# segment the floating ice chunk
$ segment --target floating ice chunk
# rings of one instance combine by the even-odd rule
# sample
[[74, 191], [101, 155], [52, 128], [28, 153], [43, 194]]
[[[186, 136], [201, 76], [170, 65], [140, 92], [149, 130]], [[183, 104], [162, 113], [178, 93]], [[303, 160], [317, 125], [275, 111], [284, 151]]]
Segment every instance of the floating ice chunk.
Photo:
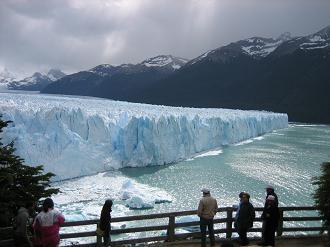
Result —
[[153, 208], [155, 203], [155, 201], [151, 200], [152, 199], [144, 196], [139, 195], [141, 196], [133, 196], [129, 199], [127, 201], [127, 206], [132, 209], [144, 209]]
[[166, 192], [161, 190], [144, 185], [140, 184], [134, 184], [136, 183], [129, 179], [124, 182], [122, 186], [121, 197], [122, 200], [126, 200], [126, 204], [129, 208], [134, 209], [140, 209], [153, 208], [156, 202], [157, 203], [172, 202], [172, 197]]

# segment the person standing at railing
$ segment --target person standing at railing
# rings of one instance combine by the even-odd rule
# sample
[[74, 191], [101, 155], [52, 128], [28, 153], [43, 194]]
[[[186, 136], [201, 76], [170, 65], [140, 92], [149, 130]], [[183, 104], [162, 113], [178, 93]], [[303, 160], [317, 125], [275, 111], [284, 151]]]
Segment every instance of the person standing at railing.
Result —
[[249, 194], [245, 192], [239, 194], [240, 199], [240, 203], [238, 209], [236, 213], [234, 225], [239, 235], [240, 240], [240, 244], [241, 246], [245, 246], [249, 244], [249, 242], [247, 238], [247, 232], [252, 226], [253, 228], [253, 223], [255, 216], [255, 211], [253, 205], [250, 203], [249, 198], [250, 200], [250, 196]]
[[279, 203], [278, 201], [278, 197], [277, 194], [276, 194], [273, 186], [271, 185], [267, 185], [266, 190], [267, 195], [266, 193], [265, 203], [264, 207], [266, 208], [267, 204], [267, 198], [270, 196], [274, 196], [274, 204], [277, 208]]
[[267, 201], [266, 206], [263, 211], [262, 216], [264, 223], [264, 236], [263, 241], [261, 245], [266, 246], [274, 246], [275, 244], [275, 232], [278, 225], [279, 217], [279, 210], [277, 205], [276, 204], [276, 199], [273, 195], [269, 195], [266, 200]]
[[205, 188], [201, 190], [203, 192], [203, 196], [199, 203], [198, 209], [197, 213], [200, 218], [200, 226], [202, 237], [201, 242], [201, 246], [204, 247], [206, 246], [206, 229], [208, 228], [211, 245], [211, 246], [215, 246], [214, 228], [214, 224], [213, 220], [215, 215], [216, 214], [218, 209], [218, 205], [216, 199], [211, 196], [210, 191], [210, 190]]
[[[266, 190], [266, 195], [264, 207], [264, 211], [268, 206], [268, 202], [270, 202], [267, 200], [269, 196], [273, 196], [274, 197], [274, 201], [271, 203], [275, 205], [274, 206], [278, 207], [278, 198], [277, 194], [276, 194], [273, 186], [271, 185], [267, 185]], [[265, 218], [263, 213], [261, 216], [262, 220], [262, 241], [257, 244], [262, 246], [264, 244], [265, 240], [264, 237], [265, 239]]]
[[29, 229], [31, 226], [30, 216], [32, 213], [34, 207], [34, 203], [32, 202], [27, 202], [25, 206], [26, 207], [20, 207], [15, 218], [13, 227], [14, 229], [14, 236], [15, 246], [20, 247], [20, 246], [25, 247], [33, 246], [32, 245], [32, 244], [29, 237]]
[[33, 224], [33, 226], [35, 230], [39, 235], [40, 232], [40, 237], [41, 243], [43, 247], [55, 247], [59, 246], [60, 238], [59, 233], [60, 225], [64, 223], [65, 219], [64, 217], [58, 210], [54, 209], [54, 203], [52, 199], [50, 198], [46, 198], [43, 203], [43, 210], [37, 215]]
[[102, 208], [100, 220], [100, 228], [103, 232], [103, 240], [104, 246], [109, 246], [109, 244], [111, 241], [110, 233], [111, 227], [111, 214], [113, 202], [113, 201], [109, 199], [107, 200], [106, 200]]

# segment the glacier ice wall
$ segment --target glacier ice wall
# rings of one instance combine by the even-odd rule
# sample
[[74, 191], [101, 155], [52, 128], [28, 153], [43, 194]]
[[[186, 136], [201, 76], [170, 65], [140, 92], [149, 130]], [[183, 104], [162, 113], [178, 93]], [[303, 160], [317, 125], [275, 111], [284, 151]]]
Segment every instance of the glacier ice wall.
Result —
[[24, 158], [27, 164], [43, 164], [46, 171], [51, 171], [57, 175], [56, 179], [65, 179], [130, 166], [134, 167], [152, 165], [161, 165], [176, 162], [190, 157], [197, 153], [205, 151], [258, 136], [276, 129], [288, 127], [288, 118], [286, 114], [257, 111], [249, 111], [222, 109], [205, 109], [159, 106], [114, 101], [96, 98], [55, 96], [34, 94], [32, 95], [26, 94], [0, 93], [0, 112], [5, 120], [13, 120], [12, 124], [2, 133], [4, 143], [14, 140], [17, 154]]

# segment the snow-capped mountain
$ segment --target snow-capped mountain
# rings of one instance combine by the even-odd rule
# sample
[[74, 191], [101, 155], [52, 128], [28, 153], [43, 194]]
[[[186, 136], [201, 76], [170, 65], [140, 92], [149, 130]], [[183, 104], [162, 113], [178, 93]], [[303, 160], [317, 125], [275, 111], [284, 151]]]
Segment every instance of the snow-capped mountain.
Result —
[[151, 69], [169, 73], [179, 69], [189, 61], [183, 58], [175, 57], [171, 55], [160, 55], [155, 57], [149, 58], [137, 64], [122, 64], [118, 66], [113, 66], [109, 64], [105, 64], [99, 65], [87, 71], [94, 73], [103, 77], [116, 75], [121, 73], [124, 74], [129, 74], [143, 72], [147, 71]]
[[325, 123], [330, 123], [330, 115], [325, 113], [329, 111], [330, 99], [328, 95], [330, 91], [330, 25], [317, 32], [303, 37], [291, 38], [290, 34], [286, 33], [275, 39], [256, 37], [238, 41], [210, 51], [192, 60], [174, 74], [160, 81], [150, 84], [148, 88], [144, 88], [140, 97], [146, 103], [178, 106], [201, 107], [222, 107], [238, 109], [260, 109], [288, 113], [290, 121]]
[[61, 78], [66, 75], [61, 71], [55, 69], [51, 69], [47, 74], [45, 74], [38, 72], [34, 73], [32, 76], [24, 78], [25, 79], [19, 80], [13, 80], [8, 83], [7, 87], [11, 90], [24, 90], [39, 91], [43, 89], [45, 87], [52, 82], [57, 80]]
[[250, 38], [231, 43], [229, 45], [223, 46], [213, 50], [209, 51], [194, 59], [190, 61], [187, 65], [191, 65], [197, 63], [204, 60], [215, 61], [220, 61], [224, 62], [229, 61], [234, 58], [240, 55], [247, 55], [252, 57], [256, 59], [260, 59], [266, 57], [284, 42], [288, 40], [292, 39], [290, 32], [285, 32], [276, 39], [271, 38], [255, 37]]
[[288, 54], [290, 54], [298, 50], [309, 51], [316, 50], [314, 51], [321, 50], [330, 50], [330, 26], [328, 26], [313, 34], [303, 37], [297, 37], [289, 40], [285, 42], [275, 50], [277, 51], [272, 54], [274, 56], [282, 56]]
[[16, 76], [12, 73], [6, 68], [5, 68], [1, 71], [0, 72], [0, 86], [1, 88], [5, 88], [6, 89], [8, 84], [12, 82], [16, 79]]
[[317, 122], [330, 123], [330, 114], [324, 114], [330, 104], [328, 93], [330, 89], [330, 40], [330, 26], [313, 34], [303, 37], [291, 37], [290, 33], [285, 33], [276, 38], [254, 37], [234, 42], [210, 51], [188, 62], [169, 56], [159, 56], [148, 59], [138, 64], [123, 64], [119, 66], [103, 65], [98, 66], [88, 71], [83, 71], [63, 78], [48, 86], [43, 92], [48, 93], [57, 93], [94, 96], [134, 102], [178, 106], [201, 107], [223, 107], [239, 109], [257, 109], [284, 112], [289, 113], [290, 121]]
[[50, 69], [47, 74], [47, 76], [51, 81], [55, 81], [65, 76], [66, 74], [61, 71], [62, 70], [56, 69]]
[[169, 55], [160, 55], [155, 57], [147, 59], [138, 64], [122, 64], [118, 66], [114, 66], [109, 64], [103, 64], [86, 71], [81, 71], [77, 73], [66, 76], [55, 82], [47, 86], [42, 92], [47, 93], [55, 93], [79, 95], [85, 95], [103, 97], [120, 100], [128, 100], [126, 97], [134, 92], [138, 94], [139, 91], [150, 83], [163, 78], [173, 73], [187, 63], [187, 59], [180, 58]]

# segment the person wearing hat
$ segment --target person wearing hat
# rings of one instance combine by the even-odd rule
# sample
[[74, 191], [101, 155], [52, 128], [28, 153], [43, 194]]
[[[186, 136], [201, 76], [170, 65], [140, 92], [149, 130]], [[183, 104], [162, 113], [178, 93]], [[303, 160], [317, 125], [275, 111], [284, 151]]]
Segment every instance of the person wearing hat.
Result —
[[234, 225], [238, 234], [239, 234], [240, 244], [241, 246], [245, 246], [249, 244], [249, 242], [247, 238], [247, 232], [249, 228], [253, 227], [253, 223], [255, 216], [255, 211], [253, 205], [250, 203], [249, 198], [250, 200], [250, 196], [249, 194], [245, 192], [241, 192], [239, 195], [240, 199], [240, 203], [237, 212], [236, 212]]
[[[274, 197], [274, 201], [271, 203], [275, 205], [274, 206], [278, 207], [278, 197], [276, 193], [274, 191], [274, 187], [271, 185], [267, 185], [265, 189], [266, 189], [266, 195], [264, 207], [264, 211], [268, 206], [268, 200], [267, 200], [269, 196], [273, 196]], [[263, 212], [261, 216], [262, 220], [262, 241], [257, 244], [262, 245], [263, 245], [265, 241], [264, 239], [265, 237], [265, 216]]]
[[264, 236], [263, 237], [263, 242], [258, 244], [258, 245], [269, 246], [274, 246], [275, 242], [275, 232], [278, 225], [279, 215], [279, 210], [277, 205], [276, 204], [276, 200], [275, 196], [271, 195], [269, 195], [266, 200], [266, 205], [267, 205], [264, 209], [262, 214], [263, 216], [264, 231], [263, 232]]
[[197, 213], [200, 218], [200, 226], [202, 237], [201, 242], [201, 246], [204, 247], [206, 246], [206, 228], [208, 228], [211, 245], [211, 246], [215, 246], [214, 227], [213, 219], [218, 209], [218, 205], [216, 199], [211, 196], [210, 191], [210, 190], [205, 188], [201, 190], [203, 192], [203, 196], [199, 203]]
[[278, 207], [278, 197], [274, 190], [274, 187], [271, 185], [266, 185], [268, 186], [264, 189], [266, 189], [266, 193], [267, 195], [266, 194], [265, 207], [266, 207], [267, 200], [268, 196], [269, 196], [271, 195], [275, 197], [274, 203], [276, 204], [274, 205]]

